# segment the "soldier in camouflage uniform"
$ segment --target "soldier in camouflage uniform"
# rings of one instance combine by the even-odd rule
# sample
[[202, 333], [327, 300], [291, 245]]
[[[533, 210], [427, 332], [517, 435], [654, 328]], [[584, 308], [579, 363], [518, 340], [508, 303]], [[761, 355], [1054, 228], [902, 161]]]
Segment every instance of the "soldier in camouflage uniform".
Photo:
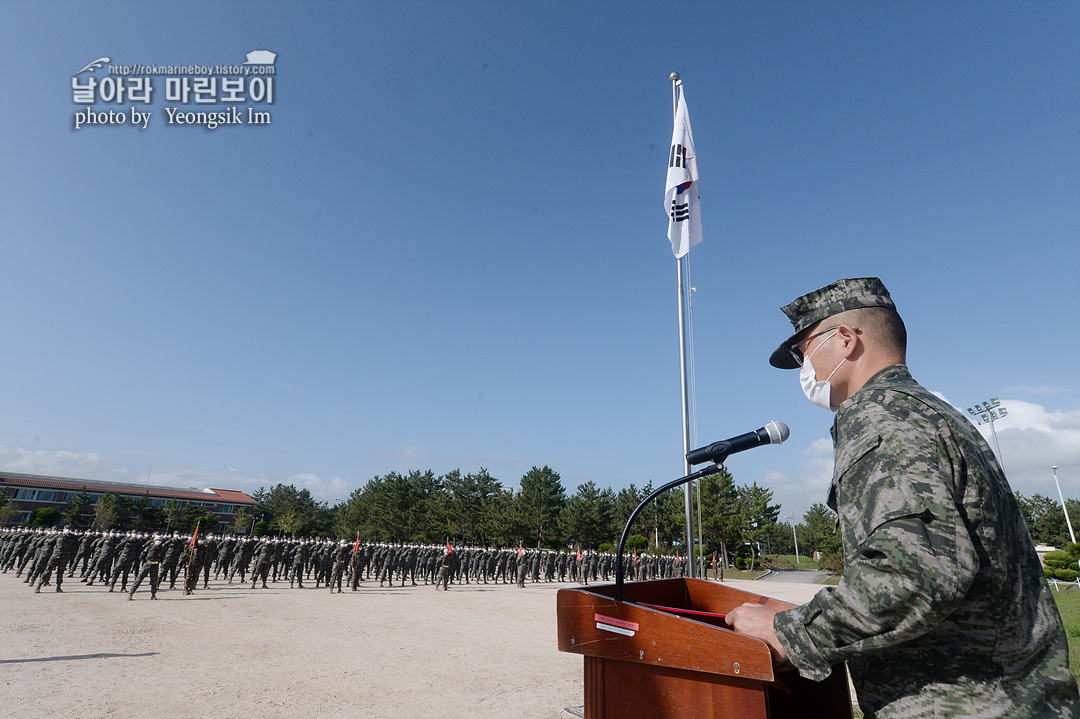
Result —
[[183, 594], [192, 595], [197, 587], [200, 570], [211, 561], [206, 538], [197, 538], [195, 545], [187, 547], [187, 562]]
[[441, 584], [443, 591], [448, 591], [448, 587], [451, 570], [453, 563], [453, 551], [448, 549], [443, 555], [440, 562], [440, 570], [438, 578], [435, 585], [437, 592]]
[[507, 566], [511, 556], [509, 550], [504, 548], [499, 551], [495, 566], [494, 581], [497, 585], [501, 576], [503, 584], [509, 583], [507, 573]]
[[334, 543], [329, 540], [323, 540], [321, 545], [317, 551], [316, 562], [316, 580], [315, 587], [318, 588], [321, 583], [329, 588], [335, 551]]
[[106, 583], [110, 578], [113, 560], [116, 550], [122, 539], [118, 532], [110, 529], [102, 538], [91, 564], [87, 577], [87, 586], [93, 586], [95, 580], [99, 579], [102, 583]]
[[174, 589], [182, 560], [186, 562], [188, 543], [178, 532], [174, 532], [171, 538], [165, 541], [166, 547], [165, 557], [159, 568], [160, 575], [159, 585], [165, 581], [166, 575], [169, 579], [169, 589]]
[[113, 566], [109, 591], [114, 593], [117, 580], [122, 578], [121, 587], [121, 592], [126, 591], [129, 576], [134, 570], [135, 565], [141, 555], [144, 543], [142, 538], [136, 532], [129, 532], [127, 536], [123, 538], [119, 546], [118, 554]]
[[234, 535], [230, 535], [221, 540], [220, 550], [215, 561], [214, 574], [214, 578], [216, 581], [223, 572], [227, 576], [233, 560], [240, 539]]
[[144, 551], [144, 560], [128, 594], [128, 599], [133, 601], [133, 596], [144, 579], [148, 577], [150, 586], [152, 600], [156, 600], [156, 595], [161, 577], [159, 575], [159, 566], [169, 549], [161, 536], [154, 536]]
[[516, 574], [517, 582], [516, 586], [519, 588], [524, 588], [528, 565], [528, 559], [523, 549], [519, 545], [518, 553], [516, 559]]
[[86, 531], [81, 534], [75, 557], [71, 561], [68, 566], [68, 577], [73, 578], [75, 569], [82, 563], [82, 573], [85, 573], [87, 563], [89, 560], [93, 545], [96, 539], [92, 532]]
[[337, 593], [342, 593], [342, 585], [344, 573], [348, 567], [350, 563], [352, 555], [352, 549], [347, 540], [339, 540], [339, 542], [333, 554], [333, 562], [332, 573], [328, 584], [330, 592], [333, 593], [336, 589]]
[[439, 552], [433, 547], [428, 547], [424, 549], [422, 561], [423, 562], [424, 580], [425, 585], [430, 583], [435, 584], [439, 576], [440, 557]]
[[33, 533], [28, 530], [13, 531], [4, 554], [0, 559], [0, 563], [3, 566], [2, 573], [7, 573], [8, 570], [13, 568], [16, 564], [24, 555], [31, 543], [34, 537]]
[[262, 584], [262, 588], [268, 588], [266, 583], [276, 550], [276, 546], [271, 538], [267, 537], [263, 537], [258, 546], [254, 555], [253, 562], [251, 588], [254, 589], [261, 578]]
[[259, 546], [258, 542], [251, 537], [244, 538], [235, 552], [233, 561], [229, 569], [227, 582], [231, 584], [236, 573], [239, 572], [241, 584], [245, 582], [245, 575], [251, 562], [256, 550]]
[[295, 547], [290, 559], [290, 566], [289, 570], [290, 578], [290, 588], [293, 588], [295, 583], [297, 588], [303, 589], [303, 579], [304, 569], [308, 562], [311, 551], [311, 547], [307, 541], [302, 541]]
[[355, 545], [351, 561], [351, 571], [349, 579], [349, 583], [352, 591], [357, 591], [359, 583], [362, 579], [370, 554], [370, 547], [365, 544]]
[[206, 543], [204, 547], [205, 555], [202, 561], [203, 581], [203, 588], [207, 589], [212, 565], [217, 561], [220, 549], [217, 537], [212, 534], [206, 534]]
[[44, 532], [41, 539], [34, 552], [31, 562], [27, 568], [27, 576], [24, 582], [33, 586], [39, 576], [43, 571], [54, 549], [57, 539], [56, 531], [51, 529]]
[[845, 572], [838, 586], [820, 591], [808, 604], [779, 613], [758, 604], [732, 609], [727, 620], [738, 630], [766, 639], [779, 659], [789, 659], [802, 676], [821, 681], [846, 659], [862, 710], [867, 717], [1080, 717], [1080, 695], [1069, 671], [1066, 635], [1017, 502], [992, 451], [973, 425], [951, 406], [914, 382], [906, 366], [906, 330], [886, 289], [877, 278], [842, 280], [801, 297], [783, 309], [797, 331], [773, 353], [770, 363], [779, 368], [802, 368], [801, 383], [811, 402], [837, 411], [832, 431], [835, 448], [834, 475], [827, 503], [837, 511], [842, 532]]
[[27, 566], [39, 552], [47, 537], [46, 533], [39, 529], [32, 532], [29, 536], [23, 552], [16, 567], [16, 577], [20, 577]]
[[72, 560], [78, 549], [80, 537], [72, 532], [70, 528], [65, 528], [57, 538], [53, 551], [44, 570], [40, 576], [35, 592], [40, 592], [42, 586], [49, 584], [51, 575], [55, 572], [55, 592], [63, 592], [61, 586], [67, 566]]

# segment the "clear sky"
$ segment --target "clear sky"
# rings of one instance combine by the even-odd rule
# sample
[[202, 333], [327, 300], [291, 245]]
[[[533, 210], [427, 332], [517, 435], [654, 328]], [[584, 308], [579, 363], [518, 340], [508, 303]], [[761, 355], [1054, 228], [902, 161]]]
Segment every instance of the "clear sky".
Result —
[[[676, 478], [682, 467], [675, 261], [665, 235], [664, 183], [672, 122], [670, 72], [681, 73], [696, 141], [705, 240], [692, 251], [698, 445], [780, 421], [791, 427], [790, 441], [730, 458], [736, 482], [768, 485], [786, 517], [824, 499], [831, 470], [830, 415], [802, 397], [796, 372], [773, 370], [766, 358], [791, 329], [778, 307], [840, 277], [880, 276], [910, 328], [909, 364], [916, 379], [960, 408], [998, 396], [1010, 414], [996, 425], [1004, 465], [1017, 491], [1054, 495], [1053, 464], [1067, 496], [1080, 497], [1080, 246], [1080, 5], [1075, 2], [716, 2], [58, 3], [39, 1], [0, 4], [0, 125], [4, 146], [0, 161], [0, 468], [10, 471], [251, 491], [284, 481], [334, 504], [375, 475], [413, 470], [488, 470], [510, 487], [534, 464], [554, 467], [571, 493], [585, 480], [614, 488]], [[99, 57], [124, 65], [240, 65], [253, 49], [276, 52], [273, 101], [238, 105], [269, 114], [269, 125], [170, 126], [168, 111], [226, 111], [231, 105], [169, 101], [165, 76], [155, 76], [151, 102], [97, 103], [94, 111], [152, 112], [148, 126], [76, 124], [72, 80], [106, 79], [108, 68], [78, 72]]]

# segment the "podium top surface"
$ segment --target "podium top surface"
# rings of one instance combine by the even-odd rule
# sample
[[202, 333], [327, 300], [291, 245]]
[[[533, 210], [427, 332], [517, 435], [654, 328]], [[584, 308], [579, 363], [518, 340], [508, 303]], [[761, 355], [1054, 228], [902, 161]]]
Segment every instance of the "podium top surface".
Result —
[[615, 601], [615, 585], [601, 585], [559, 590], [558, 597], [558, 650], [586, 655], [770, 682], [776, 680], [769, 646], [759, 639], [740, 634], [711, 622], [707, 616], [680, 615], [657, 607], [689, 610], [711, 614], [723, 614], [744, 603], [758, 603], [783, 611], [795, 605], [706, 581], [686, 578], [624, 583], [624, 602]]

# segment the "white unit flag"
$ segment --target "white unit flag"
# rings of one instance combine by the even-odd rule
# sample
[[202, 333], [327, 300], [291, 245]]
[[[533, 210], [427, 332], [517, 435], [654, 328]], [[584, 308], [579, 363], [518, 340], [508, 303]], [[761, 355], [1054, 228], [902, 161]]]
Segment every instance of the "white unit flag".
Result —
[[691, 127], [683, 91], [680, 85], [678, 102], [670, 151], [666, 182], [665, 209], [669, 216], [668, 236], [675, 256], [680, 259], [693, 247], [702, 242], [702, 233], [698, 187], [698, 171]]

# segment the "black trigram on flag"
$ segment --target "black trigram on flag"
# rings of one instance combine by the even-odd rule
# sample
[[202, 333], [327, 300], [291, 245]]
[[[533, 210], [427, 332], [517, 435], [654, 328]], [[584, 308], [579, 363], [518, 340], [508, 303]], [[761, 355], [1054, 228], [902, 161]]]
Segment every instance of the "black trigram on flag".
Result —
[[677, 199], [672, 199], [670, 215], [672, 221], [676, 222], [680, 222], [688, 220], [690, 216], [689, 203], [688, 201], [682, 204], [677, 204]]
[[677, 167], [682, 168], [686, 167], [686, 148], [680, 144], [672, 144], [670, 152], [669, 167]]

